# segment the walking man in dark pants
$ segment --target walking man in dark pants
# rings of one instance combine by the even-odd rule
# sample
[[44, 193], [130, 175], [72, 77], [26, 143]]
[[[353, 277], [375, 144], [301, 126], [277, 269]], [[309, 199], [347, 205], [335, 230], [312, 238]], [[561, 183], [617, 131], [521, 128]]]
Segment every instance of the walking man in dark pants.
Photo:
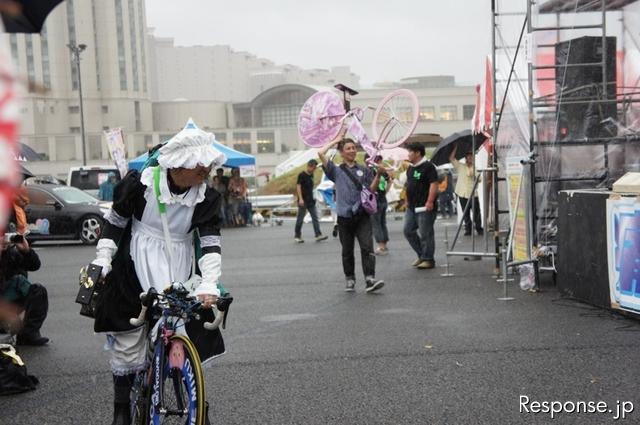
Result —
[[404, 225], [404, 235], [418, 257], [411, 265], [420, 269], [431, 269], [435, 267], [434, 253], [435, 249], [434, 225], [437, 214], [435, 204], [437, 196], [438, 184], [437, 170], [433, 164], [425, 158], [425, 147], [417, 143], [412, 143], [407, 146], [409, 153], [409, 160], [412, 164], [407, 170], [406, 192], [407, 202]]
[[[367, 293], [378, 290], [384, 286], [384, 281], [375, 278], [375, 265], [376, 261], [373, 246], [372, 226], [370, 216], [366, 213], [361, 205], [361, 186], [367, 187], [374, 193], [379, 184], [381, 173], [386, 171], [383, 166], [379, 166], [375, 176], [370, 168], [358, 165], [356, 161], [357, 147], [354, 141], [350, 139], [342, 139], [345, 133], [341, 131], [335, 139], [326, 145], [318, 152], [328, 178], [335, 183], [339, 236], [342, 247], [342, 263], [346, 282], [345, 291], [352, 293], [355, 289], [355, 259], [354, 255], [355, 239], [357, 239], [360, 247], [363, 272], [365, 276], [365, 289]], [[326, 157], [327, 151], [337, 144], [344, 163], [338, 167]], [[359, 181], [360, 185], [356, 186], [352, 179]]]
[[313, 176], [317, 166], [317, 162], [314, 158], [308, 161], [306, 170], [300, 173], [297, 180], [296, 191], [298, 205], [298, 209], [295, 230], [294, 241], [298, 243], [303, 243], [304, 241], [301, 236], [301, 231], [305, 214], [308, 210], [311, 217], [315, 235], [315, 240], [320, 241], [327, 240], [327, 236], [322, 235], [317, 215], [317, 212], [313, 192], [314, 183]]

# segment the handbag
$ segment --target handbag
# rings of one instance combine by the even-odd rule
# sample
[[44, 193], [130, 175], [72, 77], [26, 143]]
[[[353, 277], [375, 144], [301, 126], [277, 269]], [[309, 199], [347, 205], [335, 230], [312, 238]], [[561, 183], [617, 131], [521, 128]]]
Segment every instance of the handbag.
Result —
[[360, 205], [367, 214], [371, 215], [376, 213], [378, 208], [377, 203], [377, 199], [376, 194], [372, 192], [359, 181], [343, 163], [339, 166], [352, 181], [356, 187], [360, 189]]
[[79, 290], [75, 302], [81, 304], [80, 315], [95, 319], [96, 315], [96, 302], [99, 291], [100, 292], [102, 285], [100, 278], [101, 276], [102, 266], [90, 264], [81, 268], [79, 276]]

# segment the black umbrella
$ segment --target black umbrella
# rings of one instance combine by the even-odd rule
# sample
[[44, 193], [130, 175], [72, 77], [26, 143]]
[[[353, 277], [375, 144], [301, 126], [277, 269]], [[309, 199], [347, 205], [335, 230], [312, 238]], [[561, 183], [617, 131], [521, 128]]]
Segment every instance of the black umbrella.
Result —
[[460, 159], [464, 157], [466, 153], [472, 151], [473, 139], [475, 136], [475, 147], [476, 152], [488, 137], [482, 133], [476, 134], [474, 135], [471, 130], [463, 130], [463, 131], [455, 133], [442, 140], [438, 145], [432, 156], [431, 161], [436, 166], [449, 163], [449, 157], [455, 146], [457, 146], [456, 155], [456, 159]]
[[30, 147], [24, 143], [20, 143], [20, 151], [17, 159], [21, 161], [37, 161], [42, 160], [41, 156], [37, 153]]
[[62, 0], [0, 0], [0, 12], [6, 33], [40, 33], [44, 24], [45, 20], [49, 14]]

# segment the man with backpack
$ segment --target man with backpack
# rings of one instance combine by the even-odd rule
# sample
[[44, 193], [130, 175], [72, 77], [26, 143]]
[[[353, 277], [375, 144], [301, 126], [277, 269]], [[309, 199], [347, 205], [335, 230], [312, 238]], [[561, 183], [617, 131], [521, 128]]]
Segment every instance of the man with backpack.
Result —
[[[359, 165], [356, 161], [357, 147], [355, 142], [351, 139], [342, 139], [345, 133], [341, 131], [335, 139], [318, 151], [326, 176], [335, 183], [339, 236], [342, 247], [342, 263], [346, 281], [345, 291], [352, 293], [355, 289], [355, 263], [354, 250], [356, 237], [360, 246], [362, 265], [365, 278], [365, 289], [367, 293], [374, 292], [384, 286], [384, 281], [375, 278], [375, 256], [373, 246], [372, 226], [369, 214], [365, 209], [362, 199], [362, 192], [368, 190], [372, 192], [372, 201], [375, 205], [375, 192], [380, 182], [380, 176], [386, 170], [380, 165], [375, 175], [370, 168]], [[343, 161], [339, 167], [327, 158], [327, 151], [337, 144]]]

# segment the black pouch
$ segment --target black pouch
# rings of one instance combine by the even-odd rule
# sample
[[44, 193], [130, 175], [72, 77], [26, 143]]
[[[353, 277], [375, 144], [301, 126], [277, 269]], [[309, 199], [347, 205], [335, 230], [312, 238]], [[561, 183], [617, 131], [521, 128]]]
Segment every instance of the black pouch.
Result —
[[80, 270], [79, 281], [79, 290], [75, 302], [81, 304], [80, 315], [92, 318], [95, 318], [96, 303], [96, 299], [100, 289], [100, 280], [102, 268], [103, 267], [92, 264], [84, 267]]
[[39, 380], [34, 376], [28, 375], [26, 367], [11, 345], [0, 344], [0, 396], [16, 394], [36, 389]]

